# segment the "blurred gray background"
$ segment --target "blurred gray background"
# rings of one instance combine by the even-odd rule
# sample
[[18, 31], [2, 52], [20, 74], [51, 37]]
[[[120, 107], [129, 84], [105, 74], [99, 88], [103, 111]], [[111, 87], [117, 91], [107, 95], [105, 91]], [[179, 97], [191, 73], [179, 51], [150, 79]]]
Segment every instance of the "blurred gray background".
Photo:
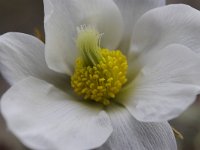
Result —
[[[39, 28], [42, 33], [44, 32], [43, 27], [43, 4], [42, 0], [0, 0], [0, 20], [1, 18], [0, 27], [0, 35], [7, 32], [13, 31], [26, 33], [34, 35], [34, 28]], [[170, 122], [175, 128], [183, 134], [184, 138], [183, 140], [177, 139], [178, 144], [180, 150], [200, 150], [200, 111], [199, 106], [200, 108], [200, 102], [197, 101], [194, 105], [189, 108], [185, 113], [178, 118]], [[0, 114], [0, 150], [21, 150], [26, 149], [12, 134], [7, 131], [5, 123], [3, 119]], [[190, 5], [195, 8], [200, 10], [200, 0], [168, 0], [167, 2], [168, 4], [173, 3], [184, 3]], [[0, 74], [0, 97], [9, 87], [9, 86]]]

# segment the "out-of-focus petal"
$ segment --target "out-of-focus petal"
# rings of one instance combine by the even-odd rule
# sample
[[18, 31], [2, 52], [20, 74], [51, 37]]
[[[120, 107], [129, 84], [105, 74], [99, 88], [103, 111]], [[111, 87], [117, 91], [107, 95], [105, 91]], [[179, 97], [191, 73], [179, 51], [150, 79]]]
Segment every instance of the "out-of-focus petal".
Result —
[[124, 26], [124, 32], [122, 40], [119, 46], [119, 50], [120, 49], [125, 53], [123, 54], [127, 54], [128, 51], [131, 44], [131, 41], [136, 37], [132, 37], [133, 28], [138, 19], [146, 12], [156, 7], [161, 6], [165, 4], [165, 0], [114, 0], [120, 10], [121, 13], [123, 18]]
[[124, 108], [120, 106], [114, 105], [113, 105], [107, 109], [113, 126], [113, 132], [107, 142], [100, 148], [97, 150], [176, 150], [177, 148], [175, 139], [172, 130], [170, 126], [167, 122], [157, 123], [149, 123], [141, 122], [137, 120]]
[[154, 53], [151, 53], [146, 59], [146, 64], [141, 70], [138, 76], [119, 94], [118, 99], [129, 111], [134, 117], [141, 121], [163, 121], [171, 119], [178, 116], [181, 113], [191, 104], [195, 101], [197, 95], [200, 91], [200, 61], [199, 57], [195, 53], [185, 46], [174, 44]]
[[45, 61], [44, 52], [44, 45], [41, 41], [34, 37], [26, 34], [20, 33], [16, 33], [10, 32], [12, 33], [7, 33], [1, 36], [0, 37], [0, 69], [2, 74], [11, 85], [22, 79], [23, 79], [29, 76], [33, 76], [47, 81], [56, 85], [61, 85], [66, 84], [65, 81], [65, 76], [57, 73], [48, 69], [48, 68]]
[[186, 46], [198, 53], [200, 53], [200, 29], [200, 12], [197, 10], [189, 6], [181, 4], [173, 4], [175, 5], [170, 5], [158, 8], [151, 10], [142, 16], [140, 20], [136, 23], [133, 34], [134, 38], [131, 50], [135, 52], [147, 51], [154, 50], [159, 51], [163, 48], [170, 44], [181, 44]]
[[100, 106], [94, 106], [77, 101], [71, 96], [63, 92], [44, 81], [34, 78], [28, 78], [19, 82], [13, 86], [3, 95], [1, 105], [1, 110], [4, 117], [10, 130], [22, 141], [22, 143], [31, 148], [39, 150], [44, 149], [67, 150], [90, 149], [98, 147], [104, 143], [110, 135], [112, 131], [110, 120], [106, 113], [102, 111]]

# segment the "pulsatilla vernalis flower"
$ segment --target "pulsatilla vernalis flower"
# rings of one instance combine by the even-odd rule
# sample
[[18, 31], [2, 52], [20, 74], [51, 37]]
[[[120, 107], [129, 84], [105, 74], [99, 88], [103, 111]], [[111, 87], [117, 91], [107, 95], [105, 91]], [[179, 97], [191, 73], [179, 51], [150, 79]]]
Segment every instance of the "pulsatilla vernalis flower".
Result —
[[27, 146], [34, 149], [56, 149], [61, 150], [92, 149], [96, 148], [100, 149], [129, 150], [176, 150], [176, 143], [171, 128], [167, 121], [177, 116], [187, 108], [194, 100], [199, 91], [200, 60], [197, 54], [200, 50], [200, 12], [186, 5], [171, 5], [153, 9], [152, 8], [162, 5], [164, 1], [137, 0], [44, 0], [45, 16], [45, 44], [32, 36], [20, 33], [7, 33], [0, 37], [0, 64], [2, 74], [12, 86], [3, 96], [1, 102], [1, 111], [7, 123], [9, 129]]

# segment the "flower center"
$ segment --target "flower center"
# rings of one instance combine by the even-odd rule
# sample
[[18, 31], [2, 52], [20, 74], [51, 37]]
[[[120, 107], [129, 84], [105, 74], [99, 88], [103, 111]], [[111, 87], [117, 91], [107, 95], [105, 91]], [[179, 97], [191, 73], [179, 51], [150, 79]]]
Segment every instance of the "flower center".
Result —
[[77, 58], [74, 73], [71, 77], [71, 85], [74, 89], [77, 94], [83, 96], [84, 99], [91, 100], [102, 103], [102, 104], [107, 105], [114, 99], [116, 95], [120, 90], [122, 86], [127, 80], [126, 75], [128, 66], [126, 57], [118, 50], [101, 49], [99, 45], [100, 45], [100, 34], [93, 28], [87, 27], [83, 28], [83, 26], [79, 31], [77, 41], [77, 46], [81, 53], [81, 57]]

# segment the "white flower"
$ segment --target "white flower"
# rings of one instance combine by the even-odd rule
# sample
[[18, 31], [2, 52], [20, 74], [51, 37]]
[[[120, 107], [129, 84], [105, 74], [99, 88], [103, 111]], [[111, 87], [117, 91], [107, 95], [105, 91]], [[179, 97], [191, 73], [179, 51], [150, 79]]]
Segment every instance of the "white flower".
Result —
[[[195, 99], [199, 91], [200, 60], [196, 53], [200, 52], [200, 12], [186, 5], [171, 5], [154, 9], [147, 12], [146, 11], [164, 3], [163, 1], [137, 0], [44, 0], [45, 12], [45, 28], [46, 38], [45, 45], [35, 37], [20, 33], [8, 33], [0, 36], [0, 68], [3, 75], [12, 86], [3, 96], [1, 102], [1, 111], [10, 130], [27, 146], [34, 149], [53, 149], [64, 150], [91, 149], [95, 148], [121, 150], [176, 150], [176, 145], [172, 130], [166, 121], [177, 116], [187, 108]], [[114, 90], [105, 86], [97, 87], [99, 93], [89, 98], [101, 102], [99, 103], [88, 100], [84, 102], [83, 97], [87, 98], [90, 89], [82, 89], [85, 94], [79, 97], [76, 93], [79, 89], [72, 83], [78, 81], [78, 75], [74, 74], [75, 69], [79, 71], [75, 65], [75, 60], [80, 56], [83, 60], [83, 64], [87, 66], [93, 66], [106, 59], [100, 51], [101, 47], [113, 50], [119, 49], [127, 58], [120, 54], [123, 63], [116, 58], [109, 62], [116, 65], [109, 70], [114, 75], [119, 75], [119, 85], [117, 79], [110, 79], [113, 87], [117, 92], [112, 93]], [[90, 27], [94, 41], [88, 41], [90, 34], [83, 35]], [[84, 51], [84, 46], [96, 47], [90, 51]], [[128, 63], [127, 77], [126, 72], [126, 58]], [[105, 94], [99, 90], [108, 89]], [[77, 82], [82, 88], [84, 83]], [[71, 82], [76, 92], [71, 89]], [[82, 31], [77, 32], [77, 28]], [[105, 61], [105, 65], [110, 64]], [[121, 72], [125, 74], [121, 77]], [[110, 58], [110, 50], [108, 55]]]

